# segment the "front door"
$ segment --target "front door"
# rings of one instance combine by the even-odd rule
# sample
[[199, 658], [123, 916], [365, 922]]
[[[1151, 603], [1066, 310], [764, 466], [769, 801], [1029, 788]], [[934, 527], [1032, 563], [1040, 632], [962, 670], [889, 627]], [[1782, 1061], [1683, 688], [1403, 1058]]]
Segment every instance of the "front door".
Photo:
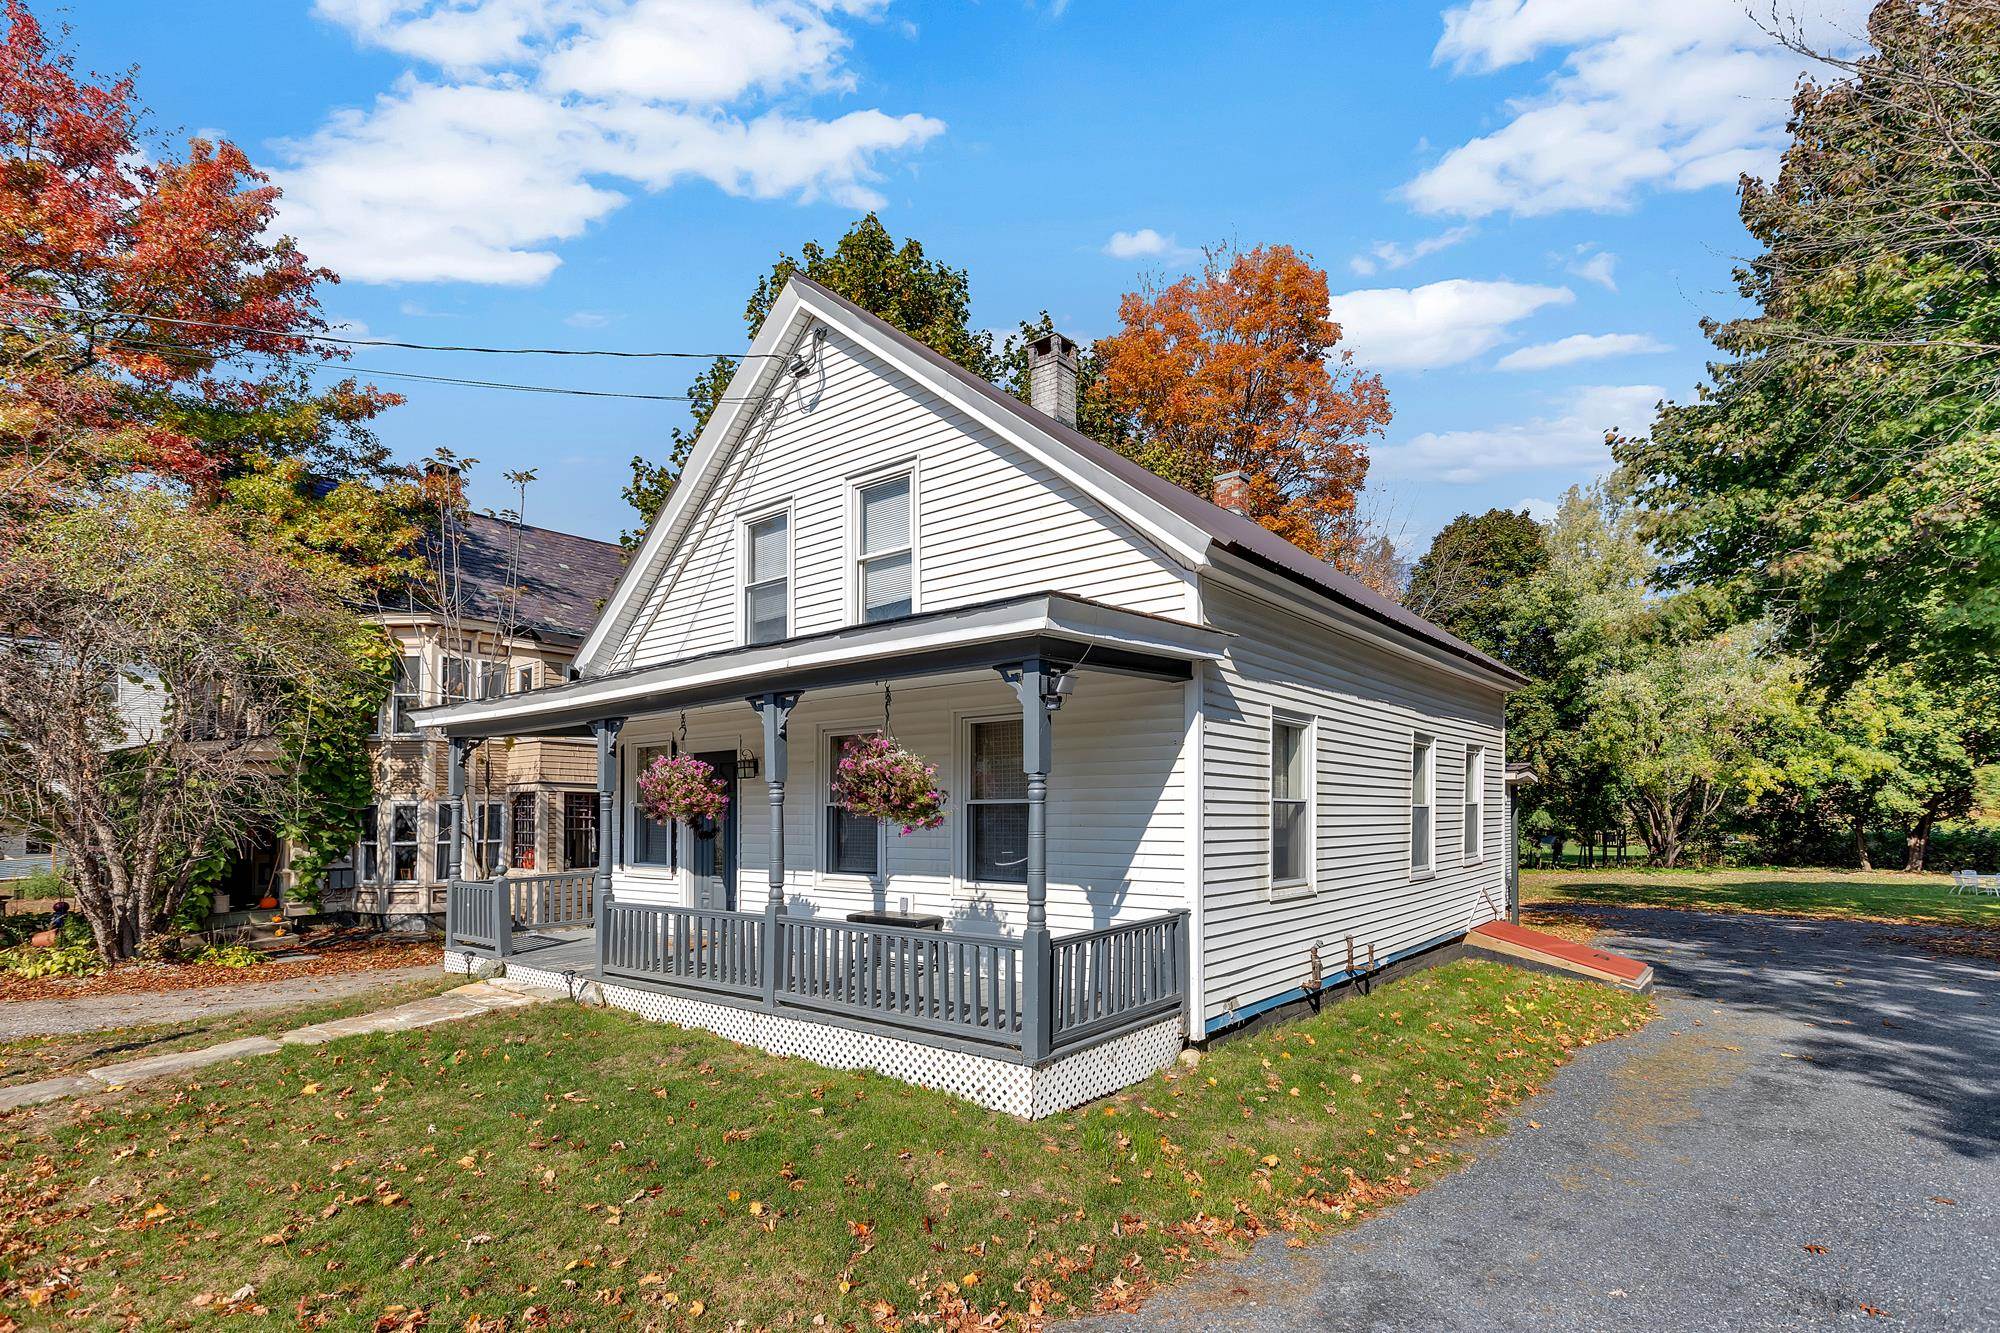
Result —
[[708, 764], [723, 782], [728, 801], [724, 815], [717, 821], [698, 821], [690, 826], [691, 846], [689, 865], [693, 880], [695, 906], [710, 910], [735, 910], [737, 905], [738, 836], [736, 758], [735, 751], [696, 754], [696, 758]]

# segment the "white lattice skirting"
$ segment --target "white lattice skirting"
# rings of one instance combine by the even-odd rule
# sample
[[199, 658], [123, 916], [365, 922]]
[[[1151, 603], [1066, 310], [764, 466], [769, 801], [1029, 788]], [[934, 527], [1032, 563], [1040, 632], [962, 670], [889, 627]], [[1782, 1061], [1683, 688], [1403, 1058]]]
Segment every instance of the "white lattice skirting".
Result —
[[[1173, 1062], [1184, 1042], [1181, 1019], [1170, 1018], [1037, 1068], [997, 1059], [786, 1015], [742, 1009], [614, 983], [601, 986], [604, 1002], [648, 1019], [705, 1031], [779, 1055], [798, 1056], [834, 1069], [867, 1069], [920, 1086], [946, 1091], [988, 1108], [1028, 1118], [1049, 1116], [1137, 1083]], [[510, 959], [506, 978], [514, 983], [569, 993], [588, 983]], [[445, 954], [446, 972], [467, 972], [483, 959], [453, 951]]]

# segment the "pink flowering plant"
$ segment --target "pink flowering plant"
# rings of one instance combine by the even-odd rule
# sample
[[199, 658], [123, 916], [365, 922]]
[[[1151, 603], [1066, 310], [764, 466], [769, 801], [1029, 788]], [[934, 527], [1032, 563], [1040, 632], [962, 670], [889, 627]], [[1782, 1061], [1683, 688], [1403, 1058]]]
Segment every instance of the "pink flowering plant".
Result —
[[709, 764], [689, 754], [657, 757], [638, 777], [639, 805], [643, 813], [657, 824], [721, 819], [729, 802], [724, 783]]
[[904, 834], [943, 825], [947, 795], [937, 784], [936, 768], [886, 735], [856, 737], [845, 744], [833, 775], [832, 796], [834, 803], [851, 814], [898, 823]]

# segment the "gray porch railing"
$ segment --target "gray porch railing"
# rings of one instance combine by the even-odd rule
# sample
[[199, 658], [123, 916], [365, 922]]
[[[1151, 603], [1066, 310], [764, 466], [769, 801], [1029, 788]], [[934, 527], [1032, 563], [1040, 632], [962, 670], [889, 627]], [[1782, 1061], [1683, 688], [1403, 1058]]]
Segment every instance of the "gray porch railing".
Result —
[[1060, 1050], [1156, 1015], [1175, 1012], [1184, 1005], [1187, 990], [1188, 912], [1181, 912], [1054, 939], [1051, 944], [1050, 979], [1050, 1050]]
[[764, 963], [764, 917], [754, 914], [615, 902], [608, 903], [598, 927], [603, 936], [599, 943], [605, 974], [647, 982], [675, 983], [737, 996], [762, 998]]
[[506, 957], [511, 951], [511, 922], [503, 907], [502, 886], [498, 881], [452, 880], [447, 887], [445, 933], [446, 948], [469, 948], [491, 953], [497, 957]]
[[595, 870], [585, 870], [507, 877], [506, 882], [511, 897], [513, 921], [516, 929], [581, 928], [591, 926], [595, 919]]
[[778, 1006], [889, 1023], [1019, 1049], [1024, 1015], [1020, 940], [781, 916], [775, 996]]
[[[906, 1032], [911, 1039], [981, 1049], [1005, 1058], [1030, 1061], [1096, 1044], [1130, 1028], [1179, 1012], [1187, 1001], [1189, 932], [1186, 911], [1053, 939], [1041, 960], [1030, 959], [1020, 938], [939, 932], [790, 916], [608, 901], [595, 919], [602, 974], [607, 978], [699, 992], [725, 1002], [838, 1022], [845, 1019]], [[511, 951], [511, 923], [495, 909], [511, 881], [455, 881], [447, 901], [447, 945], [505, 956]]]

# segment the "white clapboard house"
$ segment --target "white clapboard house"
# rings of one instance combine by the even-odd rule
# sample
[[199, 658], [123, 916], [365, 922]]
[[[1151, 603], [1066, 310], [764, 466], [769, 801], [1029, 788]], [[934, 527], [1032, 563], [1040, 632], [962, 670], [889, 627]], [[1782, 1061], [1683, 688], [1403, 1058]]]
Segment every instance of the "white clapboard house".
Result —
[[[1075, 347], [1057, 336], [1036, 347], [1030, 408], [813, 282], [794, 277], [783, 290], [674, 490], [580, 651], [576, 681], [420, 714], [463, 749], [488, 736], [595, 735], [599, 753], [601, 861], [594, 873], [454, 881], [447, 929], [450, 966], [504, 954], [512, 976], [559, 986], [593, 978], [611, 1004], [839, 1067], [869, 1067], [1025, 1115], [1042, 1115], [1139, 1080], [1197, 1042], [1389, 963], [1437, 950], [1506, 911], [1503, 699], [1519, 675], [1237, 514], [1170, 485], [1074, 430]], [[829, 770], [845, 739], [884, 729], [935, 764], [950, 801], [943, 827], [906, 834], [831, 804]], [[671, 752], [704, 757], [727, 779], [733, 799], [714, 826], [658, 826], [634, 808], [636, 772]]]

